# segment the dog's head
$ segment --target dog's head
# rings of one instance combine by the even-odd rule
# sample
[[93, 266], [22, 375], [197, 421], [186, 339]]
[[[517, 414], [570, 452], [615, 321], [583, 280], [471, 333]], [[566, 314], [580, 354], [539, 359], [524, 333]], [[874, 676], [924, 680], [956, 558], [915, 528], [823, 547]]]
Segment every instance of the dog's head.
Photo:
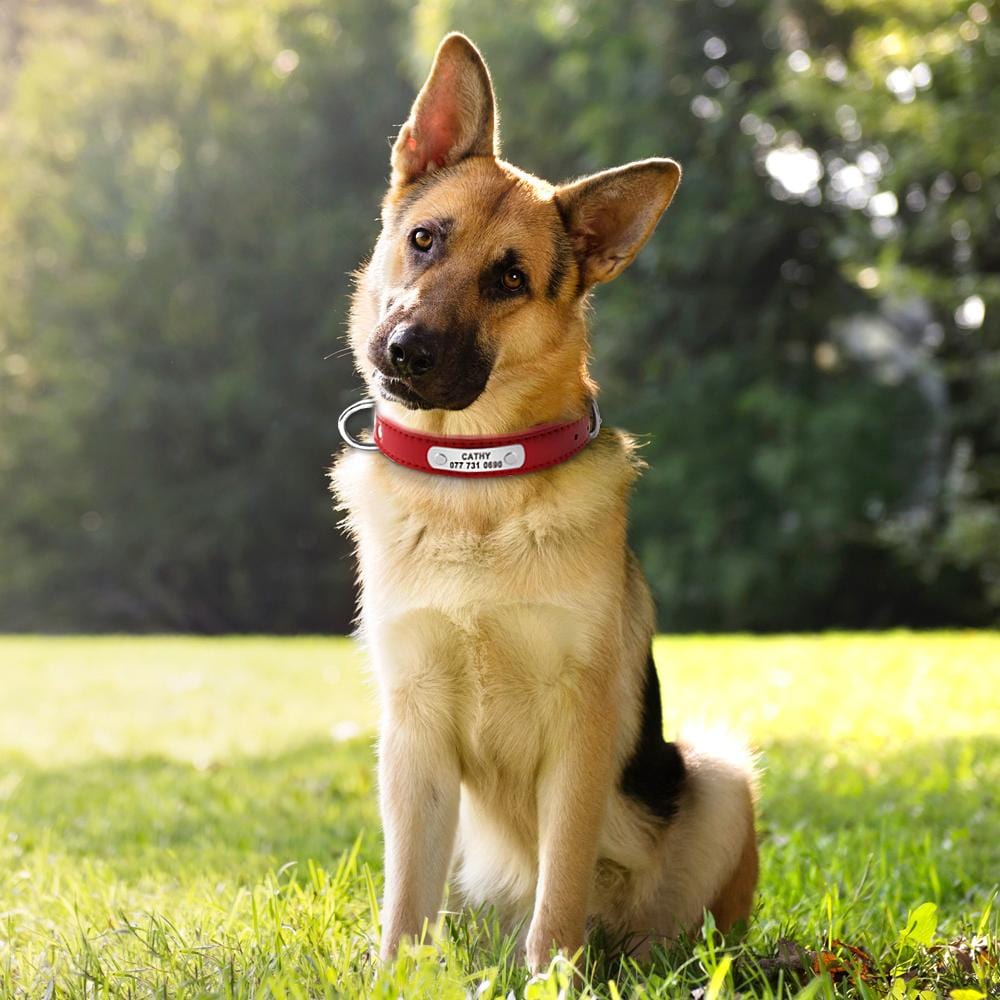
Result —
[[488, 69], [476, 48], [463, 35], [451, 34], [441, 42], [430, 73], [392, 149], [392, 181], [383, 206], [383, 229], [370, 262], [360, 273], [351, 319], [351, 340], [358, 368], [374, 393], [402, 418], [406, 411], [437, 411], [439, 425], [449, 412], [463, 411], [465, 432], [496, 432], [529, 422], [578, 416], [592, 387], [586, 371], [587, 347], [582, 305], [589, 288], [618, 276], [638, 253], [671, 200], [681, 177], [678, 165], [667, 159], [645, 160], [556, 187], [500, 161], [494, 96]]

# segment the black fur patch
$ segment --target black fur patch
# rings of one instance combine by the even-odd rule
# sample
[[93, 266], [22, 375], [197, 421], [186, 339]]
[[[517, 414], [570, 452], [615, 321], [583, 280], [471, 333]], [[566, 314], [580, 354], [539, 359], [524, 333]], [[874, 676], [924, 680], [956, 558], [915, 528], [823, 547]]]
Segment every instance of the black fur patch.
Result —
[[572, 263], [572, 245], [564, 229], [560, 228], [558, 232], [554, 233], [554, 260], [546, 290], [547, 299], [553, 300], [558, 297], [559, 292], [566, 278]]
[[517, 181], [511, 181], [504, 189], [500, 191], [489, 208], [487, 212], [490, 216], [496, 215], [505, 201], [517, 187]]
[[530, 277], [525, 274], [525, 283], [520, 289], [513, 291], [506, 290], [502, 284], [502, 276], [510, 269], [522, 270], [522, 263], [519, 255], [514, 249], [507, 249], [503, 256], [485, 268], [480, 275], [479, 283], [480, 293], [483, 298], [489, 300], [507, 300], [520, 295], [528, 294], [530, 287]]
[[453, 410], [461, 410], [472, 404], [481, 395], [492, 373], [494, 358], [480, 343], [477, 327], [470, 325], [449, 332], [448, 339], [452, 346], [445, 354], [440, 370], [435, 373], [434, 385], [426, 387], [421, 386], [418, 391], [432, 407]]
[[416, 281], [425, 269], [445, 256], [447, 248], [447, 240], [454, 226], [454, 220], [450, 218], [428, 220], [420, 227], [428, 230], [434, 235], [434, 242], [429, 251], [421, 251], [414, 246], [411, 239], [412, 233], [407, 235], [407, 253], [409, 261], [413, 269], [409, 277], [404, 282], [403, 288], [410, 288]]
[[684, 763], [676, 744], [664, 740], [662, 733], [662, 714], [659, 685], [654, 661], [650, 652], [647, 664], [643, 695], [642, 722], [637, 743], [621, 777], [621, 788], [624, 793], [643, 805], [655, 816], [664, 821], [670, 820], [677, 811], [679, 796], [684, 784], [685, 772]]
[[578, 270], [578, 280], [574, 295], [579, 298], [587, 291], [587, 285], [585, 279], [585, 269], [573, 241], [570, 215], [564, 205], [556, 198], [555, 205], [563, 225], [563, 229], [568, 247], [571, 254], [577, 260]]
[[432, 332], [439, 353], [436, 366], [426, 375], [403, 380], [386, 368], [385, 355], [387, 343], [399, 320], [395, 317], [384, 321], [368, 341], [368, 360], [379, 374], [378, 389], [385, 396], [411, 409], [436, 409], [461, 410], [472, 404], [484, 390], [492, 372], [494, 357], [480, 344], [478, 327], [474, 325], [459, 325]]

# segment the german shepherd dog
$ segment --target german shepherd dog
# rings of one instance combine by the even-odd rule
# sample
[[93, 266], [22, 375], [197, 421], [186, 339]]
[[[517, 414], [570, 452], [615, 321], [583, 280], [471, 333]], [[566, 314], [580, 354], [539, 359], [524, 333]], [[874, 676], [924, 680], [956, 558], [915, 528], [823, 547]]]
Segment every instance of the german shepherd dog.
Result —
[[[385, 846], [381, 955], [387, 960], [435, 918], [450, 879], [450, 906], [493, 907], [505, 926], [520, 927], [529, 968], [545, 969], [555, 948], [572, 955], [597, 925], [641, 955], [652, 944], [698, 928], [707, 909], [722, 930], [749, 916], [757, 878], [753, 758], [738, 745], [663, 740], [659, 683], [650, 652], [655, 619], [649, 589], [626, 540], [628, 497], [642, 466], [629, 435], [606, 427], [572, 458], [526, 474], [464, 479], [408, 468], [377, 452], [344, 449], [332, 471], [333, 488], [357, 551], [361, 589], [359, 628], [377, 675], [381, 712], [378, 771]], [[406, 434], [450, 436], [512, 435], [536, 425], [583, 419], [598, 389], [588, 373], [587, 297], [591, 287], [621, 274], [649, 238], [679, 185], [681, 169], [670, 159], [647, 159], [555, 187], [499, 159], [495, 98], [487, 65], [467, 37], [447, 35], [391, 152], [391, 183], [382, 206], [383, 228], [370, 259], [357, 273], [348, 333], [357, 366], [381, 413]]]

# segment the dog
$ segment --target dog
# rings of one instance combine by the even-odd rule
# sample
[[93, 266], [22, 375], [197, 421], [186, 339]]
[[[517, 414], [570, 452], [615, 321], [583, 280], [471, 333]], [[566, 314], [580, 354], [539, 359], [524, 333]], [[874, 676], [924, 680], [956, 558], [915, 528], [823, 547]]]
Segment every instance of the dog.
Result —
[[[505, 927], [518, 928], [529, 969], [546, 969], [554, 949], [572, 956], [598, 925], [637, 954], [699, 926], [708, 910], [723, 931], [750, 917], [758, 874], [753, 756], [738, 744], [663, 739], [659, 682], [651, 655], [655, 613], [648, 586], [626, 540], [628, 499], [642, 465], [629, 435], [599, 426], [588, 362], [588, 291], [620, 274], [648, 240], [679, 185], [681, 170], [671, 159], [647, 159], [555, 187], [499, 159], [497, 110], [489, 71], [477, 48], [461, 34], [445, 37], [394, 147], [380, 235], [368, 262], [357, 272], [348, 333], [358, 371], [376, 401], [376, 441], [342, 451], [331, 472], [332, 488], [356, 548], [360, 588], [358, 631], [372, 660], [381, 706], [378, 773], [386, 856], [381, 955], [387, 961], [434, 920], [450, 883], [449, 907], [492, 907]], [[576, 445], [504, 475], [490, 472], [575, 428]], [[386, 449], [389, 436], [411, 457]]]

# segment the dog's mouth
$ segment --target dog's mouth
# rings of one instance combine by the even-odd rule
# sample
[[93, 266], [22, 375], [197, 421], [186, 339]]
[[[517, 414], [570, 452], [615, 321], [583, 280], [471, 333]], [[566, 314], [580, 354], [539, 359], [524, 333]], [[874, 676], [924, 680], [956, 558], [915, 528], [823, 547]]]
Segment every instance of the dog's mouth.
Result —
[[408, 382], [402, 379], [388, 375], [377, 368], [373, 371], [374, 383], [380, 395], [389, 401], [399, 403], [411, 409], [433, 409], [434, 405], [416, 392]]

